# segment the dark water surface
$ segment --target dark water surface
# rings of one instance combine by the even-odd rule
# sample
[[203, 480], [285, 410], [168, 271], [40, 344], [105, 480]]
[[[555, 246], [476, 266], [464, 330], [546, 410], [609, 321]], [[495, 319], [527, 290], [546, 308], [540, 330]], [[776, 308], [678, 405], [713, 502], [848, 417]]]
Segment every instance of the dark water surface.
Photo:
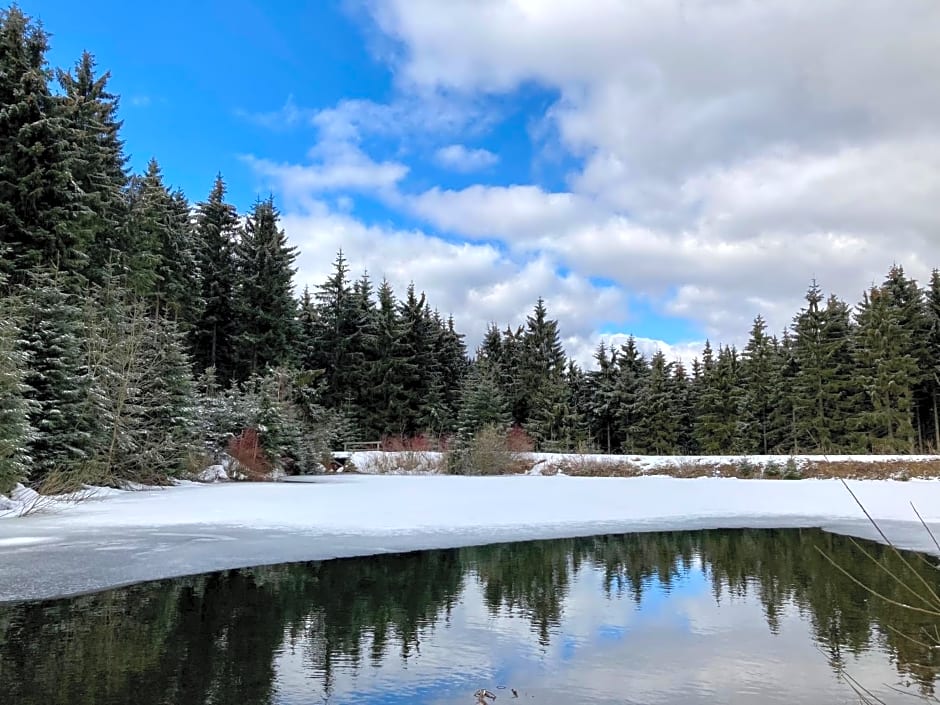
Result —
[[[475, 703], [474, 691], [485, 687], [497, 696], [495, 703], [850, 703], [859, 701], [838, 673], [843, 670], [890, 702], [917, 702], [892, 690], [932, 695], [940, 659], [927, 641], [940, 619], [905, 609], [891, 602], [917, 603], [901, 582], [916, 584], [919, 590], [940, 589], [936, 568], [917, 554], [905, 554], [914, 574], [887, 548], [811, 530], [653, 533], [524, 543], [246, 569], [150, 583], [71, 599], [0, 606], [0, 702], [4, 705], [156, 704], [233, 705], [324, 703]], [[826, 555], [888, 599], [877, 598], [840, 572]]]

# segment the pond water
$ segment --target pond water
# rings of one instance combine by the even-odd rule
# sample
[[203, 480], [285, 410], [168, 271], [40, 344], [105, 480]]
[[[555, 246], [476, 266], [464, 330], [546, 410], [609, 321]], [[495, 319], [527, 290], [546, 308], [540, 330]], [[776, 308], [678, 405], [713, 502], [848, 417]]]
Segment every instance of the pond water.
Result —
[[[324, 703], [475, 703], [477, 689], [489, 689], [499, 703], [838, 703], [859, 702], [840, 674], [844, 672], [888, 701], [912, 702], [904, 693], [932, 694], [940, 660], [923, 632], [940, 620], [891, 603], [916, 601], [901, 583], [916, 583], [919, 591], [940, 587], [934, 563], [914, 554], [903, 554], [911, 569], [887, 548], [813, 530], [653, 533], [522, 543], [246, 569], [150, 583], [65, 600], [0, 605], [0, 701], [5, 705], [38, 704], [233, 705]], [[887, 599], [875, 597], [832, 564], [843, 567]]]

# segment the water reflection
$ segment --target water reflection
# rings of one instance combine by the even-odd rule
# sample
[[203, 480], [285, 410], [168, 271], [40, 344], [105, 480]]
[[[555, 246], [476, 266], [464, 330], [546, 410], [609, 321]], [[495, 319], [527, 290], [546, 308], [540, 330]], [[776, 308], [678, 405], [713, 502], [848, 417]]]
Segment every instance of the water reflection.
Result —
[[[0, 701], [15, 704], [234, 704], [474, 702], [472, 693], [483, 686], [510, 700], [512, 687], [531, 703], [851, 702], [852, 694], [835, 675], [842, 668], [891, 699], [885, 683], [932, 695], [939, 665], [936, 652], [919, 637], [938, 620], [894, 605], [914, 599], [893, 576], [904, 569], [888, 549], [862, 543], [878, 563], [870, 562], [850, 540], [814, 530], [657, 533], [516, 544], [240, 570], [146, 584], [75, 599], [0, 607]], [[940, 588], [934, 566], [918, 556], [912, 559], [918, 579]], [[889, 599], [876, 599], [833, 566], [827, 554]]]

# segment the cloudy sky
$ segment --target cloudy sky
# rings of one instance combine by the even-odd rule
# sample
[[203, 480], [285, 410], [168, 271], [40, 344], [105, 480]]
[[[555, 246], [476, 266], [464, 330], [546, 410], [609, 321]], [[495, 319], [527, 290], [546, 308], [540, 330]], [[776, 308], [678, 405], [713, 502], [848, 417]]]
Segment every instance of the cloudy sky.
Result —
[[699, 349], [703, 340], [740, 344], [758, 312], [778, 331], [789, 322], [811, 280], [853, 302], [896, 261], [921, 280], [940, 262], [940, 7], [938, 0], [349, 0], [279, 3], [244, 0], [145, 3], [27, 0], [21, 4], [53, 33], [51, 62], [68, 65], [84, 47], [94, 51], [122, 97], [125, 135], [135, 168], [156, 155], [170, 181], [196, 200], [204, 197], [217, 170], [223, 173], [239, 208], [273, 192], [291, 239], [300, 249], [298, 284], [322, 282], [339, 247], [354, 268], [403, 287], [411, 280], [476, 343], [489, 321], [520, 323], [540, 295], [560, 322], [569, 352], [585, 361], [601, 337], [620, 342], [628, 333], [679, 356]]

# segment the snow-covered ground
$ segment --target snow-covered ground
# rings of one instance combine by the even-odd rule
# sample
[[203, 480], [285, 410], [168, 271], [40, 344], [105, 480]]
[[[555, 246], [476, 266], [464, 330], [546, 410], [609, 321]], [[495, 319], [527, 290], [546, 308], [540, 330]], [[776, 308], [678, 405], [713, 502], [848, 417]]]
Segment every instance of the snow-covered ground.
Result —
[[[704, 470], [727, 465], [741, 466], [745, 464], [758, 471], [774, 465], [780, 471], [792, 463], [798, 470], [810, 465], [833, 463], [894, 464], [913, 464], [939, 461], [940, 456], [934, 455], [763, 455], [695, 456], [667, 455], [654, 456], [632, 455], [524, 452], [514, 454], [515, 459], [531, 465], [531, 474], [549, 474], [593, 466], [599, 469], [605, 466], [635, 468], [638, 472], [647, 474], [666, 473], [678, 468], [700, 467]], [[349, 460], [358, 472], [368, 474], [425, 474], [443, 471], [444, 453], [429, 451], [405, 451], [399, 452], [362, 451], [349, 454]]]
[[[252, 565], [521, 540], [638, 531], [752, 527], [816, 527], [870, 538], [874, 533], [849, 493], [838, 480], [779, 481], [720, 479], [631, 478], [392, 476], [339, 475], [303, 478], [277, 483], [190, 484], [161, 490], [107, 493], [80, 503], [51, 505], [46, 512], [0, 521], [0, 600], [54, 597], [151, 579]], [[940, 533], [940, 481], [852, 481], [850, 486], [892, 539], [902, 546], [929, 551], [934, 546], [910, 509], [912, 500], [926, 520]]]

